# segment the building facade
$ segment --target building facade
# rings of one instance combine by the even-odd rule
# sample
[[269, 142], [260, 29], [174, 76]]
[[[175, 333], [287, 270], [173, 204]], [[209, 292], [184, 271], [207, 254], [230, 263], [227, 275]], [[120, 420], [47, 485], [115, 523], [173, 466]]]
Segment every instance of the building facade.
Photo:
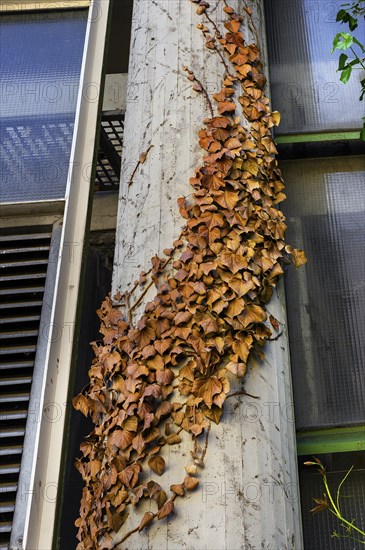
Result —
[[[125, 292], [142, 271], [148, 272], [152, 255], [160, 256], [180, 234], [182, 221], [175, 201], [190, 194], [189, 180], [201, 158], [197, 135], [210, 108], [205, 98], [193, 90], [181, 67], [191, 68], [210, 96], [218, 91], [224, 70], [221, 60], [204, 47], [195, 6], [186, 0], [134, 0], [96, 0], [59, 2], [0, 2], [1, 123], [2, 331], [1, 371], [2, 438], [1, 548], [40, 550], [77, 547], [75, 523], [83, 485], [73, 463], [82, 439], [93, 427], [71, 407], [71, 399], [86, 386], [93, 352], [87, 343], [100, 338], [95, 311], [106, 293]], [[282, 123], [274, 132], [289, 199], [283, 205], [288, 222], [288, 242], [307, 251], [308, 265], [300, 270], [289, 269], [267, 308], [283, 329], [279, 338], [267, 344], [263, 364], [253, 362], [245, 379], [245, 393], [229, 399], [221, 423], [212, 429], [206, 463], [198, 489], [180, 502], [173, 519], [162, 521], [130, 539], [133, 548], [227, 548], [354, 548], [357, 543], [347, 539], [331, 540], [331, 533], [339, 528], [326, 511], [316, 516], [309, 513], [313, 498], [322, 495], [321, 478], [302, 465], [309, 456], [322, 456], [335, 487], [352, 464], [356, 468], [349, 478], [345, 510], [360, 525], [365, 523], [363, 334], [364, 323], [364, 148], [358, 136], [362, 113], [357, 87], [360, 74], [346, 87], [336, 79], [337, 59], [329, 53], [341, 2], [276, 0], [255, 2], [253, 16], [267, 73], [270, 77], [273, 109], [281, 112]], [[169, 478], [174, 482], [191, 447], [183, 442], [169, 450]], [[212, 2], [208, 12], [214, 23], [222, 27], [224, 4]], [[257, 39], [245, 18], [241, 28], [247, 42]], [[136, 316], [154, 294], [143, 295]], [[133, 513], [121, 531], [137, 525]], [[234, 0], [232, 7], [242, 10], [242, 2]]]

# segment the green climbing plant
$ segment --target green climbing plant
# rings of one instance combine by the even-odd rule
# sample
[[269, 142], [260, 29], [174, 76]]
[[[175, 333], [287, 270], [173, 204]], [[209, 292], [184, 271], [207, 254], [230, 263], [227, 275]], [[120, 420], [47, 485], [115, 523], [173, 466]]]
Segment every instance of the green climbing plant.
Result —
[[326, 510], [330, 511], [338, 520], [343, 530], [340, 534], [335, 530], [332, 534], [332, 538], [345, 538], [350, 539], [359, 543], [365, 546], [365, 531], [355, 525], [355, 520], [350, 521], [344, 517], [343, 513], [341, 510], [341, 491], [346, 480], [353, 470], [353, 465], [348, 471], [342, 479], [338, 486], [335, 497], [332, 493], [329, 486], [325, 467], [318, 458], [314, 457], [314, 461], [308, 461], [304, 463], [305, 465], [318, 467], [318, 471], [322, 476], [324, 488], [325, 490], [321, 498], [314, 498], [316, 505], [311, 511], [315, 513]]
[[[337, 14], [336, 20], [342, 24], [348, 25], [349, 32], [340, 32], [335, 35], [331, 52], [332, 54], [337, 50], [341, 51], [337, 71], [340, 72], [340, 81], [346, 84], [349, 80], [354, 70], [365, 70], [365, 47], [353, 34], [358, 27], [360, 18], [365, 18], [365, 0], [359, 0], [344, 4]], [[365, 76], [360, 82], [361, 88], [359, 100], [363, 101], [365, 94]], [[360, 139], [365, 140], [365, 117], [363, 117], [363, 127], [360, 134]]]

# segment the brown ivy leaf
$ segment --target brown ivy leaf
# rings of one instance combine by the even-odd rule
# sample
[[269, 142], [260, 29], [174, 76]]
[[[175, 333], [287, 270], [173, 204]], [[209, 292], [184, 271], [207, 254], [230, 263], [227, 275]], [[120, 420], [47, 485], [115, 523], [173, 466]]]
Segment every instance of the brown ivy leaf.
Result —
[[159, 511], [157, 515], [158, 519], [160, 520], [166, 517], [173, 512], [174, 508], [174, 503], [172, 500], [168, 500], [162, 507]]
[[247, 327], [249, 325], [253, 323], [258, 323], [262, 322], [266, 320], [267, 316], [266, 312], [261, 307], [254, 304], [248, 304], [242, 313], [239, 317], [239, 321], [242, 323], [243, 327]]
[[212, 120], [212, 126], [215, 128], [226, 128], [231, 125], [231, 122], [229, 118], [227, 117], [214, 117]]
[[277, 319], [272, 315], [270, 315], [269, 318], [271, 324], [276, 331], [280, 330], [279, 329], [279, 323]]
[[307, 259], [305, 254], [304, 251], [299, 249], [295, 249], [289, 246], [285, 246], [285, 250], [291, 254], [296, 268], [298, 268], [303, 265], [307, 263]]
[[149, 371], [147, 367], [141, 364], [133, 363], [134, 364], [130, 364], [127, 368], [127, 372], [132, 379], [138, 379], [140, 376], [149, 374]]
[[174, 374], [172, 370], [168, 369], [165, 369], [161, 370], [157, 370], [156, 374], [156, 378], [157, 382], [163, 385], [167, 385], [171, 383], [174, 379]]
[[123, 429], [128, 430], [132, 432], [136, 432], [138, 429], [138, 420], [136, 416], [131, 416], [124, 420], [122, 424]]
[[246, 259], [242, 255], [238, 253], [237, 254], [230, 251], [222, 252], [220, 259], [221, 264], [225, 266], [234, 274], [238, 273], [241, 270], [247, 268], [248, 263]]
[[134, 437], [133, 433], [127, 430], [123, 429], [124, 430], [117, 429], [112, 432], [112, 433], [108, 438], [108, 445], [114, 445], [121, 449], [121, 450], [125, 450], [131, 444]]
[[224, 23], [225, 28], [230, 32], [233, 33], [237, 33], [239, 30], [241, 26], [241, 24], [239, 21], [235, 20], [231, 20], [229, 21]]
[[172, 445], [181, 443], [181, 438], [178, 434], [172, 433], [174, 434], [170, 434], [166, 439], [167, 444]]
[[159, 456], [154, 456], [149, 459], [148, 462], [149, 467], [158, 475], [161, 476], [165, 470], [165, 461], [162, 456], [158, 455]]
[[89, 412], [89, 406], [87, 397], [81, 394], [79, 394], [79, 395], [73, 398], [72, 402], [75, 409], [80, 411], [81, 412], [86, 416], [88, 416]]
[[[232, 350], [233, 348], [234, 353], [236, 353], [243, 362], [246, 363], [251, 347], [243, 340], [235, 340], [232, 345]], [[251, 343], [252, 341], [252, 336], [251, 338]]]
[[188, 475], [188, 476], [185, 477], [184, 481], [184, 485], [185, 487], [188, 491], [193, 490], [197, 487], [199, 483], [199, 479], [196, 478]]
[[163, 401], [158, 407], [156, 411], [156, 418], [158, 419], [162, 417], [162, 416], [166, 416], [170, 414], [172, 412], [173, 408], [173, 404], [169, 402], [165, 401]]
[[195, 379], [192, 386], [191, 392], [197, 397], [201, 397], [207, 406], [211, 408], [213, 401], [213, 396], [222, 392], [222, 384], [216, 376], [212, 376], [208, 378], [203, 378]]
[[245, 305], [245, 301], [241, 298], [238, 298], [231, 301], [226, 311], [226, 314], [231, 318], [235, 317], [241, 314], [243, 310]]
[[226, 366], [226, 369], [234, 374], [239, 377], [243, 377], [246, 373], [247, 368], [246, 364], [237, 362], [230, 361]]
[[165, 491], [164, 490], [160, 490], [156, 492], [153, 497], [157, 504], [159, 510], [160, 509], [161, 509], [166, 502], [167, 500], [167, 495]]
[[278, 126], [280, 123], [281, 116], [279, 112], [277, 111], [275, 111], [271, 113], [271, 118], [275, 126]]
[[152, 522], [155, 516], [153, 513], [148, 511], [149, 512], [145, 512], [140, 523], [138, 530], [140, 532], [147, 526]]
[[[208, 419], [212, 420], [215, 424], [219, 424], [220, 419], [223, 412], [223, 408], [216, 405], [214, 403], [211, 408], [206, 407], [202, 407], [201, 409], [203, 413]], [[189, 472], [187, 473], [197, 473], [195, 472], [187, 471]]]
[[228, 112], [234, 112], [236, 109], [236, 105], [234, 102], [230, 101], [226, 101], [218, 103], [218, 112], [221, 114]]
[[136, 450], [138, 454], [141, 454], [145, 447], [145, 441], [141, 434], [136, 434], [138, 435], [134, 437], [132, 441], [132, 447]]
[[170, 490], [180, 496], [184, 496], [185, 491], [184, 490], [184, 485], [182, 484], [174, 484], [170, 486]]

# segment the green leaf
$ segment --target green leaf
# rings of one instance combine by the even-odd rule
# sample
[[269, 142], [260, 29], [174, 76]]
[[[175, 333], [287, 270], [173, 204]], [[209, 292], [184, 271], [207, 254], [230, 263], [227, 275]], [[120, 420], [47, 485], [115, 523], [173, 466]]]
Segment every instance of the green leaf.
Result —
[[365, 142], [365, 126], [364, 126], [360, 133], [360, 139]]
[[341, 81], [345, 84], [347, 83], [351, 75], [352, 69], [352, 67], [351, 66], [347, 66], [342, 72], [340, 78]]
[[343, 21], [344, 18], [347, 14], [346, 10], [342, 9], [337, 13], [336, 19], [337, 23], [339, 21]]
[[335, 49], [341, 50], [344, 50], [348, 48], [353, 44], [354, 40], [353, 36], [349, 33], [341, 32], [342, 33], [337, 33], [333, 41], [333, 47], [331, 51], [332, 54]]
[[353, 31], [358, 27], [358, 20], [350, 15], [349, 14], [348, 22], [350, 30]]
[[346, 62], [348, 58], [348, 56], [344, 53], [343, 52], [340, 56], [339, 61], [338, 70], [343, 70], [345, 66]]

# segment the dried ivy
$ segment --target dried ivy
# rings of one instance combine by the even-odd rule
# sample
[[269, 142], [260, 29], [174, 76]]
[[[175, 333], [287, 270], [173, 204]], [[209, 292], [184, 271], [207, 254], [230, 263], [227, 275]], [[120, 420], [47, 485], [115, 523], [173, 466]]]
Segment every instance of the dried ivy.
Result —
[[[90, 384], [73, 402], [74, 407], [92, 418], [95, 428], [81, 445], [83, 457], [75, 462], [85, 482], [77, 525], [79, 542], [78, 549], [113, 548], [113, 534], [121, 530], [130, 510], [142, 499], [155, 500], [155, 512], [146, 512], [135, 529], [123, 535], [122, 542], [136, 531], [141, 531], [155, 519], [160, 520], [172, 513], [175, 499], [198, 487], [200, 469], [204, 463], [211, 422], [218, 423], [230, 388], [229, 376], [245, 377], [249, 357], [254, 353], [263, 358], [262, 346], [273, 337], [269, 324], [277, 331], [278, 323], [265, 309], [283, 272], [283, 263], [294, 262], [297, 267], [306, 262], [304, 253], [284, 244], [285, 218], [277, 205], [285, 199], [283, 179], [274, 156], [277, 152], [270, 129], [280, 121], [279, 112], [270, 112], [269, 101], [264, 92], [266, 80], [258, 46], [244, 41], [240, 28], [244, 18], [225, 3], [227, 17], [224, 35], [210, 18], [208, 2], [193, 0], [198, 5], [197, 13], [206, 17], [207, 24], [198, 25], [205, 38], [205, 45], [219, 55], [226, 70], [221, 90], [213, 96], [214, 106], [202, 84], [188, 68], [184, 69], [195, 90], [205, 95], [211, 112], [199, 134], [199, 143], [205, 154], [202, 164], [189, 181], [193, 189], [192, 202], [180, 197], [178, 203], [180, 214], [187, 220], [181, 236], [166, 253], [167, 259], [152, 258], [151, 272], [142, 274], [135, 286], [143, 289], [140, 298], [130, 305], [133, 293], [117, 296], [116, 300], [127, 305], [127, 310], [107, 296], [98, 312], [104, 337], [102, 343], [93, 343], [95, 358], [89, 372]], [[180, 481], [170, 487], [169, 493], [154, 478], [163, 474], [166, 464], [160, 453], [163, 446], [179, 444], [184, 433], [193, 439], [192, 459]], [[139, 321], [133, 326], [132, 313], [153, 283], [157, 289], [155, 298], [147, 304]], [[245, 18], [257, 37], [249, 7], [244, 3]], [[249, 128], [242, 126], [239, 110], [249, 124]], [[198, 437], [203, 439], [203, 446], [197, 446]]]

